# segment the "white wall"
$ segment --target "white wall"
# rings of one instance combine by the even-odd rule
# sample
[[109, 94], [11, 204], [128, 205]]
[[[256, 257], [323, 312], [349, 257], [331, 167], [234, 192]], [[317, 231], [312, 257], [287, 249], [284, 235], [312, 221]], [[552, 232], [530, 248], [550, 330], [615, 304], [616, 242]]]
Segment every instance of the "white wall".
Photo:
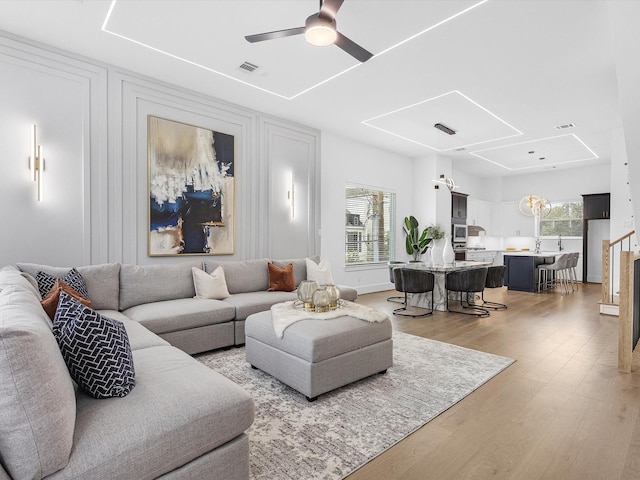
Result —
[[[36, 262], [54, 261], [69, 264], [85, 264], [106, 256], [106, 242], [97, 233], [106, 227], [106, 193], [99, 180], [106, 167], [106, 121], [100, 121], [99, 112], [106, 114], [106, 70], [97, 65], [90, 65], [56, 54], [42, 55], [40, 50], [13, 40], [0, 37], [0, 200], [4, 213], [4, 224], [0, 255], [0, 265], [19, 261]], [[31, 124], [37, 124], [37, 141], [42, 146], [45, 169], [43, 173], [43, 201], [37, 202], [35, 182], [31, 179], [28, 167], [31, 144]]]
[[[616, 69], [620, 110], [623, 128], [623, 133], [614, 133], [615, 160], [615, 170], [620, 169], [620, 162], [625, 156], [629, 175], [627, 179], [630, 183], [630, 197], [626, 200], [632, 204], [632, 210], [636, 216], [640, 214], [640, 137], [638, 133], [640, 129], [640, 90], [638, 86], [640, 82], [640, 31], [637, 24], [637, 20], [640, 16], [640, 2], [622, 1], [607, 1], [612, 38], [612, 51], [616, 65]], [[623, 233], [632, 229], [640, 232], [640, 224], [634, 216], [634, 226], [630, 228], [624, 226], [629, 220], [627, 216], [621, 221]], [[620, 187], [619, 181], [624, 179], [617, 172], [615, 178], [616, 183], [611, 185], [612, 191]], [[612, 227], [617, 230], [611, 234], [619, 232], [620, 222], [616, 222]], [[638, 250], [638, 236], [636, 234], [634, 250]], [[624, 148], [619, 144], [620, 140], [624, 142]], [[614, 178], [612, 174], [612, 183]]]
[[[148, 257], [148, 196], [147, 117], [151, 115], [231, 134], [235, 141], [235, 253], [218, 257], [221, 261], [272, 256], [301, 257], [317, 253], [319, 247], [319, 131], [147, 78], [108, 65], [10, 35], [0, 34], [0, 156], [3, 160], [0, 178], [0, 200], [5, 210], [6, 228], [0, 251], [0, 265], [23, 261], [65, 266], [114, 262], [137, 263], [162, 263], [186, 261], [185, 256]], [[45, 160], [45, 193], [43, 202], [36, 203], [36, 185], [29, 179], [30, 123], [38, 124], [38, 141], [43, 145]], [[286, 194], [281, 175], [288, 170], [294, 171], [298, 195], [296, 199], [298, 214], [293, 222], [280, 198]]]
[[323, 132], [321, 144], [322, 159], [321, 174], [322, 182], [321, 193], [322, 197], [321, 228], [321, 255], [330, 259], [334, 281], [339, 284], [347, 285], [357, 288], [360, 293], [383, 290], [391, 287], [387, 265], [369, 269], [347, 270], [344, 265], [345, 255], [345, 186], [350, 183], [379, 188], [396, 193], [396, 259], [409, 260], [404, 250], [404, 234], [402, 230], [402, 219], [406, 216], [414, 214], [413, 204], [414, 194], [413, 189], [414, 165], [411, 159], [350, 140], [328, 132]]
[[552, 202], [557, 201], [580, 200], [582, 194], [599, 193], [605, 193], [610, 191], [610, 168], [607, 164], [580, 168], [562, 169], [547, 172], [535, 173], [504, 177], [502, 183], [501, 201], [518, 201], [523, 197], [529, 194], [535, 194], [548, 199]]

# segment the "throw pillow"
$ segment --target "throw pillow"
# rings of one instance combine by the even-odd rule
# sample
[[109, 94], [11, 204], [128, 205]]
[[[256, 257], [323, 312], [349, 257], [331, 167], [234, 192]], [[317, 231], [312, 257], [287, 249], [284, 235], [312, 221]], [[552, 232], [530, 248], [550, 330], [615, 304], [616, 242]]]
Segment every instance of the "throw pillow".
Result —
[[119, 321], [106, 317], [87, 307], [62, 290], [54, 321], [53, 331], [70, 374], [79, 387], [95, 398], [124, 397], [135, 387], [135, 374], [132, 351], [124, 325]]
[[61, 279], [57, 279], [53, 287], [41, 302], [41, 304], [49, 317], [53, 322], [61, 293], [63, 291], [82, 303], [83, 304], [88, 307], [92, 307], [91, 301], [81, 295], [71, 287], [65, 283]]
[[296, 289], [293, 268], [293, 264], [291, 263], [283, 267], [277, 266], [271, 262], [268, 262], [268, 268], [269, 284], [268, 291], [285, 291], [290, 292]]
[[319, 264], [317, 264], [312, 260], [306, 257], [307, 276], [307, 280], [312, 280], [316, 281], [320, 285], [324, 285], [335, 284], [332, 277], [330, 264], [329, 259], [325, 257], [325, 258], [321, 260]]
[[219, 266], [210, 274], [198, 268], [192, 266], [192, 272], [195, 291], [196, 293], [195, 298], [212, 299], [216, 299], [221, 300], [230, 296], [227, 286], [223, 268]]
[[[85, 298], [89, 297], [88, 289], [85, 280], [75, 267], [68, 271], [64, 276], [60, 277], [62, 281], [71, 287]], [[38, 284], [38, 288], [42, 299], [44, 299], [49, 292], [53, 287], [57, 279], [56, 277], [42, 271], [36, 273], [36, 279]]]

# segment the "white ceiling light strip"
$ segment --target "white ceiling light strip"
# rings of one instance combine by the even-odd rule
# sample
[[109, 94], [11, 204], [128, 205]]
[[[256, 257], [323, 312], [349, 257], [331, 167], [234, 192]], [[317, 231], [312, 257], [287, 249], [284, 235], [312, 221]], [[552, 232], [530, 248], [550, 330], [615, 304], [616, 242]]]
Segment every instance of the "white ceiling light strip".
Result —
[[[291, 96], [286, 96], [258, 86], [222, 72], [155, 47], [145, 43], [115, 32], [108, 29], [108, 24], [113, 11], [118, 0], [113, 0], [101, 28], [102, 31], [165, 55], [175, 59], [235, 81], [242, 84], [287, 100], [291, 100], [308, 92], [362, 65], [362, 63], [358, 63]], [[408, 38], [397, 43], [373, 56], [372, 59], [381, 56], [398, 47], [466, 13], [487, 2], [489, 0], [482, 0], [477, 3], [433, 25], [415, 34]]]

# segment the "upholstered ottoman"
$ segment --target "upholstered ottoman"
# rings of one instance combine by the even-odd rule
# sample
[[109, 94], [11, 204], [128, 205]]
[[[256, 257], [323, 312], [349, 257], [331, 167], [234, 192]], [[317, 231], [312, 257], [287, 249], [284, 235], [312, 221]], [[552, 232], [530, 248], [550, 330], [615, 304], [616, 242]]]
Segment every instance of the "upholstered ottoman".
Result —
[[388, 318], [378, 322], [370, 322], [349, 316], [343, 316], [331, 319], [311, 319], [301, 320], [287, 327], [282, 338], [278, 338], [273, 327], [271, 310], [250, 315], [246, 320], [245, 327], [246, 349], [246, 360], [253, 368], [257, 368], [271, 375], [306, 396], [309, 401], [315, 400], [319, 395], [377, 373], [384, 373], [393, 364], [392, 327]]

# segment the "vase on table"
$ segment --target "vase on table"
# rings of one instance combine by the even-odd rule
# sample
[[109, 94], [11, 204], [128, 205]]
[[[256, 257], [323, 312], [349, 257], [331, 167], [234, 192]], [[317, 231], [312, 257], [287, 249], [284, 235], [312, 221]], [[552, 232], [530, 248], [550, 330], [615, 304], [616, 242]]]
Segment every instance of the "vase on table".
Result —
[[445, 236], [445, 242], [443, 252], [443, 261], [444, 265], [453, 265], [455, 260], [455, 253], [449, 238], [449, 236]]
[[437, 239], [432, 240], [433, 245], [431, 254], [432, 256], [432, 264], [437, 266], [440, 265], [440, 266], [444, 264], [443, 255], [444, 246], [445, 238]]

